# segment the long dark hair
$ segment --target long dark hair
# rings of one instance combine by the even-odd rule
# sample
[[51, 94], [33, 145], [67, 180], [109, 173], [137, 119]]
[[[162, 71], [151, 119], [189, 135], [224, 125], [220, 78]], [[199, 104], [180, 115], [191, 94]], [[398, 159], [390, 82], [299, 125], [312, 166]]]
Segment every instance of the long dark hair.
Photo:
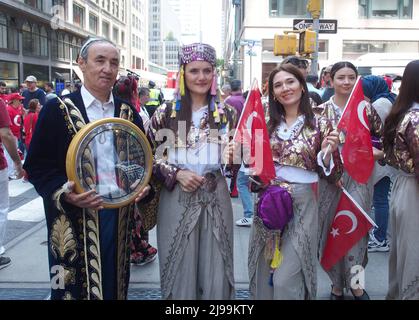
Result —
[[[177, 136], [178, 134], [178, 124], [181, 120], [186, 122], [186, 133], [187, 135], [191, 127], [192, 117], [192, 101], [189, 89], [186, 85], [186, 80], [185, 82], [185, 95], [181, 97], [181, 106], [180, 110], [176, 114], [176, 118], [171, 119], [169, 127], [174, 131]], [[208, 120], [211, 129], [215, 129], [216, 127], [213, 115], [210, 110], [211, 98], [212, 98], [211, 94], [211, 90], [209, 89], [207, 94], [208, 114], [209, 115]]]
[[419, 103], [419, 60], [414, 60], [408, 63], [404, 71], [400, 88], [399, 94], [385, 122], [384, 131], [384, 137], [383, 144], [385, 153], [389, 153], [393, 146], [396, 134], [396, 130], [398, 125], [412, 105], [415, 102]]
[[355, 73], [357, 78], [358, 74], [358, 71], [356, 67], [351, 62], [347, 61], [341, 61], [334, 64], [333, 65], [331, 69], [330, 74], [333, 81], [334, 78], [336, 73], [341, 69], [346, 67], [352, 69]]
[[298, 111], [301, 114], [305, 115], [305, 121], [304, 125], [313, 128], [313, 124], [314, 114], [310, 103], [307, 85], [303, 75], [298, 68], [291, 64], [287, 63], [279, 66], [272, 71], [269, 77], [268, 83], [269, 91], [269, 113], [268, 130], [269, 134], [272, 134], [276, 128], [285, 118], [285, 110], [283, 105], [278, 101], [274, 99], [273, 80], [277, 73], [281, 71], [287, 72], [295, 76], [298, 81], [301, 85], [303, 89]]

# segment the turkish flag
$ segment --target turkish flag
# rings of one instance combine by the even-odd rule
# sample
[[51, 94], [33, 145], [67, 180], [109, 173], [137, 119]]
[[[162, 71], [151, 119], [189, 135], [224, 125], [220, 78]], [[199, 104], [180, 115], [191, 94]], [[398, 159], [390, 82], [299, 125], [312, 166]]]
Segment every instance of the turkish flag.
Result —
[[326, 271], [335, 265], [359, 240], [365, 236], [374, 224], [374, 223], [365, 212], [352, 201], [344, 191], [341, 196], [331, 228], [327, 240], [321, 261], [321, 264]]
[[345, 169], [352, 178], [359, 183], [366, 184], [373, 170], [374, 162], [371, 138], [368, 119], [366, 113], [366, 104], [362, 87], [362, 80], [359, 78], [351, 94], [338, 125], [338, 129], [342, 130], [345, 134], [345, 142], [342, 151], [342, 155]]
[[251, 175], [255, 175], [262, 179], [264, 184], [269, 184], [271, 179], [275, 178], [275, 171], [268, 133], [260, 93], [257, 87], [250, 91], [239, 121], [234, 141], [242, 143], [250, 152], [250, 157], [249, 166], [251, 171]]

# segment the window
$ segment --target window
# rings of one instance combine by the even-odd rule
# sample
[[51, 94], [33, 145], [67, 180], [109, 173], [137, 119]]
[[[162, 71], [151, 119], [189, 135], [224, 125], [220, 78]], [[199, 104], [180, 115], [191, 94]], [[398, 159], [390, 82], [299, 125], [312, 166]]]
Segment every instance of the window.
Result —
[[119, 43], [119, 29], [115, 27], [113, 29], [113, 33], [112, 40], [113, 40], [115, 44]]
[[16, 21], [16, 18], [6, 16], [4, 13], [0, 12], [0, 49], [12, 50], [13, 51], [18, 51], [19, 47], [18, 42], [18, 32], [15, 21]]
[[124, 46], [125, 44], [125, 35], [124, 31], [121, 31], [121, 45]]
[[24, 2], [32, 7], [37, 9], [42, 10], [43, 7], [42, 4], [43, 1], [41, 0], [25, 0]]
[[371, 53], [392, 53], [415, 52], [419, 52], [419, 42], [411, 41], [377, 41], [353, 40], [349, 41], [343, 41], [343, 59], [355, 59], [364, 54]]
[[8, 42], [7, 38], [8, 30], [8, 25], [6, 16], [2, 13], [0, 11], [0, 48], [8, 49]]
[[44, 26], [42, 26], [40, 30], [40, 55], [44, 57], [48, 57], [48, 35], [46, 30]]
[[28, 22], [25, 22], [22, 27], [22, 31], [23, 49], [23, 53], [26, 54], [31, 54], [32, 52], [32, 31], [31, 27]]
[[60, 59], [64, 59], [64, 38], [63, 34], [59, 33], [58, 36], [58, 54], [57, 58]]
[[106, 37], [108, 40], [110, 37], [109, 23], [105, 21], [102, 21], [102, 36]]
[[53, 30], [51, 34], [51, 53], [52, 59], [58, 59], [58, 40], [56, 31]]
[[92, 33], [97, 34], [98, 32], [98, 17], [95, 15], [91, 13], [89, 15], [89, 29]]
[[70, 60], [70, 49], [71, 45], [69, 36], [67, 35], [68, 34], [64, 35], [64, 59], [68, 61]]
[[73, 4], [73, 23], [77, 26], [83, 29], [84, 29], [84, 23], [85, 17], [84, 12], [84, 8], [81, 7], [75, 4]]
[[[310, 14], [307, 10], [307, 4], [308, 0], [269, 0], [269, 15], [272, 17], [310, 17]], [[322, 8], [323, 6], [323, 1], [322, 2]], [[323, 9], [322, 14], [323, 16]]]
[[60, 6], [61, 7], [59, 13], [62, 14], [61, 19], [65, 20], [66, 18], [66, 5], [65, 0], [52, 0], [52, 7], [56, 6]]
[[359, 18], [376, 19], [412, 19], [413, 4], [413, 0], [359, 0]]

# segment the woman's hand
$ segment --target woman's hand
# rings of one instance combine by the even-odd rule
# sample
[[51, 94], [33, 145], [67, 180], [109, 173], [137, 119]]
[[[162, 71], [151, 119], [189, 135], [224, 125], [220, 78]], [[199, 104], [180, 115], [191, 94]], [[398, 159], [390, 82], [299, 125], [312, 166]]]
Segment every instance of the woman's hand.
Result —
[[150, 185], [148, 185], [146, 186], [140, 190], [135, 199], [136, 204], [137, 203], [147, 196], [149, 193], [151, 189]]
[[378, 149], [374, 147], [372, 148], [373, 150], [373, 157], [375, 161], [380, 160], [384, 158], [384, 152], [381, 150]]
[[82, 208], [87, 208], [97, 210], [103, 209], [102, 203], [104, 202], [101, 196], [97, 194], [95, 190], [91, 190], [80, 194], [74, 193], [74, 187], [75, 185], [73, 181], [69, 181], [67, 188], [72, 191], [64, 193], [64, 200], [69, 203], [75, 206]]
[[224, 149], [223, 152], [223, 157], [224, 163], [233, 164], [241, 164], [242, 160], [242, 158], [240, 152], [240, 143], [232, 141], [230, 141]]
[[179, 170], [176, 176], [176, 180], [179, 182], [182, 189], [183, 190], [187, 192], [193, 192], [197, 190], [203, 183], [204, 181], [204, 177], [198, 175], [191, 171], [187, 170]]
[[324, 138], [321, 146], [323, 155], [323, 163], [327, 165], [328, 166], [329, 165], [332, 153], [336, 151], [338, 147], [339, 143], [339, 132], [335, 130], [334, 130], [329, 133], [329, 135]]

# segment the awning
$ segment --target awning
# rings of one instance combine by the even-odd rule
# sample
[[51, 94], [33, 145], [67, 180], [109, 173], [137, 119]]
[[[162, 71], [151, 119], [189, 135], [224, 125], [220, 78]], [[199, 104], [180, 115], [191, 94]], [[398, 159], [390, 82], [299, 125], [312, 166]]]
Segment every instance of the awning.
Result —
[[84, 79], [83, 74], [81, 70], [78, 65], [73, 65], [72, 68], [73, 70], [81, 81], [83, 82], [81, 83], [84, 83]]

